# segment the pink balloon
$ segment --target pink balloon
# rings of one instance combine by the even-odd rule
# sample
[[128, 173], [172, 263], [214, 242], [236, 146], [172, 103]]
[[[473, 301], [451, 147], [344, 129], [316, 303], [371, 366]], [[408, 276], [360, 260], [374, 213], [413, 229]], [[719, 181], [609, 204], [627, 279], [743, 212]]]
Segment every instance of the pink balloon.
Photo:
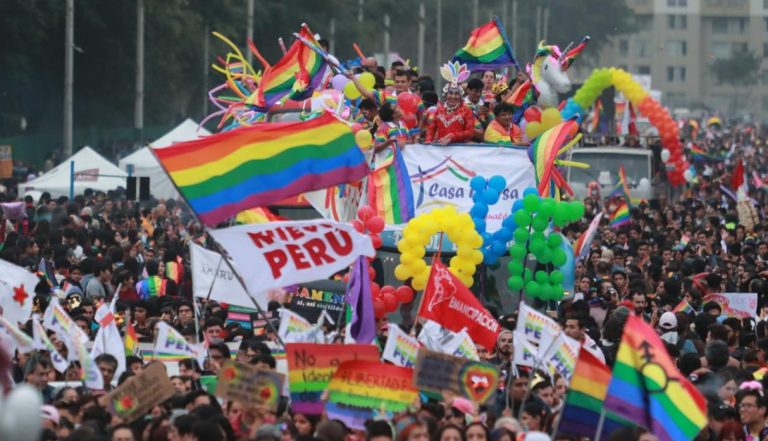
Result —
[[528, 122], [540, 122], [541, 120], [541, 112], [537, 107], [531, 106], [524, 112], [524, 119]]
[[331, 82], [332, 88], [338, 91], [343, 91], [344, 88], [346, 84], [350, 81], [348, 78], [341, 74], [336, 74], [331, 80]]

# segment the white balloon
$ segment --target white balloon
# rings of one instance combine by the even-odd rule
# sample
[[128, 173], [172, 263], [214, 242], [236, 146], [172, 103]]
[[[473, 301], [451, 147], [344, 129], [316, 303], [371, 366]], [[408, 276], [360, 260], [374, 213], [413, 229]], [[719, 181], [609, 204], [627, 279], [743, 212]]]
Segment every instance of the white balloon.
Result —
[[693, 179], [694, 178], [693, 173], [691, 170], [686, 170], [683, 175], [683, 176], [686, 181], [687, 182], [691, 182]]
[[43, 404], [41, 393], [36, 389], [28, 385], [23, 384], [14, 389], [11, 394], [3, 399], [2, 408], [0, 411], [0, 439], [4, 440], [35, 441], [39, 439], [41, 431], [41, 408]]
[[667, 162], [669, 159], [671, 154], [669, 150], [667, 149], [663, 149], [661, 152], [661, 158], [663, 162]]

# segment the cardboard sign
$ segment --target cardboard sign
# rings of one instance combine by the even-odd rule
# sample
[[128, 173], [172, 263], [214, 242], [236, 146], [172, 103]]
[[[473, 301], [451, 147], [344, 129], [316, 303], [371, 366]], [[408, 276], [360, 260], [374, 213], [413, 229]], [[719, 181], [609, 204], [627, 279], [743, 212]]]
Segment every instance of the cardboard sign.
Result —
[[358, 360], [379, 361], [379, 352], [377, 347], [372, 345], [315, 344], [303, 343], [290, 343], [285, 345], [289, 372], [289, 387], [291, 398], [291, 407], [294, 412], [315, 415], [322, 414], [324, 405], [320, 398], [326, 390], [337, 368], [345, 361]]
[[285, 377], [273, 371], [259, 369], [254, 366], [237, 362], [233, 360], [226, 360], [221, 367], [215, 392], [216, 396], [229, 400], [236, 401], [248, 406], [261, 405], [274, 412], [277, 408]]
[[709, 294], [703, 298], [703, 303], [714, 301], [722, 307], [722, 316], [744, 318], [755, 317], [757, 313], [757, 293], [721, 293], [719, 294]]
[[162, 363], [150, 363], [139, 375], [131, 377], [116, 389], [104, 396], [99, 401], [100, 405], [104, 406], [112, 415], [120, 417], [126, 422], [130, 422], [142, 416], [149, 411], [156, 405], [164, 401], [174, 395], [175, 389], [170, 381]]
[[483, 363], [462, 358], [455, 357], [421, 348], [418, 353], [414, 373], [414, 384], [417, 388], [433, 392], [442, 393], [446, 390], [481, 404], [487, 402], [495, 393], [499, 377], [498, 367]]
[[0, 178], [5, 179], [13, 177], [12, 147], [9, 145], [0, 145]]
[[326, 411], [329, 419], [338, 419], [345, 423], [349, 428], [364, 430], [366, 420], [372, 419], [374, 411], [382, 411], [394, 413], [405, 411], [418, 397], [418, 392], [412, 385], [413, 369], [386, 364], [376, 361], [367, 361], [357, 360], [342, 363], [336, 371], [328, 387], [328, 400]]

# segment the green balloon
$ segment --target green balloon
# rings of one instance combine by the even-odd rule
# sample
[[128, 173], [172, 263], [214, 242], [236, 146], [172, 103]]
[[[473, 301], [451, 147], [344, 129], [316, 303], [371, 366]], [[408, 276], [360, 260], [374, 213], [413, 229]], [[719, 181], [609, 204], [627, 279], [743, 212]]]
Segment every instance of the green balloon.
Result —
[[560, 284], [564, 281], [564, 276], [562, 272], [558, 270], [555, 270], [550, 273], [549, 278], [550, 282], [555, 285]]
[[562, 284], [557, 284], [553, 286], [553, 300], [560, 300], [564, 298], [565, 293]]
[[552, 286], [547, 283], [548, 284], [541, 284], [540, 287], [540, 298], [543, 300], [555, 300], [554, 297], [554, 291], [552, 287]]
[[538, 195], [533, 194], [529, 194], [524, 197], [523, 202], [523, 207], [530, 213], [536, 212], [539, 207], [540, 203], [540, 199]]
[[511, 276], [508, 280], [508, 288], [512, 291], [519, 291], [524, 285], [524, 281], [522, 277], [520, 276]]
[[549, 222], [547, 217], [541, 216], [541, 214], [539, 214], [533, 219], [532, 224], [532, 226], [535, 231], [541, 232], [545, 230], [548, 226]]
[[538, 214], [545, 217], [551, 217], [554, 211], [555, 203], [553, 199], [549, 198], [543, 198], [539, 207]]
[[545, 246], [541, 251], [540, 253], [536, 254], [537, 261], [540, 263], [545, 264], [552, 262], [553, 254], [550, 248], [549, 248]]
[[561, 228], [565, 226], [568, 222], [567, 218], [563, 217], [564, 216], [557, 213], [556, 212], [553, 216], [553, 223], [556, 227]]
[[585, 211], [585, 207], [583, 202], [581, 201], [575, 201], [571, 203], [571, 207], [572, 219], [575, 221], [581, 219], [584, 215]]
[[511, 276], [519, 276], [523, 274], [523, 265], [521, 261], [513, 260], [508, 263], [507, 267]]
[[515, 243], [520, 245], [523, 246], [528, 240], [530, 236], [530, 235], [527, 228], [523, 227], [517, 227], [514, 232], [514, 235]]
[[533, 273], [529, 268], [525, 268], [523, 276], [524, 281], [527, 283], [533, 280]]
[[542, 250], [546, 248], [544, 241], [543, 241], [539, 239], [532, 239], [530, 243], [529, 250], [530, 248], [531, 253], [538, 257]]
[[526, 227], [530, 225], [531, 221], [531, 217], [529, 213], [525, 210], [517, 210], [513, 215], [516, 224], [520, 227]]
[[524, 293], [529, 296], [532, 297], [539, 297], [541, 292], [541, 289], [540, 284], [534, 281], [530, 281], [525, 284]]
[[518, 244], [516, 244], [511, 247], [510, 248], [510, 256], [514, 258], [522, 261], [525, 257], [527, 253], [525, 246]]
[[536, 240], [544, 242], [546, 241], [546, 237], [544, 233], [536, 231], [531, 234], [531, 238], [532, 240]]
[[567, 259], [566, 253], [562, 249], [558, 249], [553, 252], [553, 253], [551, 257], [551, 261], [554, 266], [560, 267], [566, 263]]
[[556, 219], [567, 219], [568, 215], [568, 204], [564, 202], [560, 202], [555, 205], [554, 209], [553, 216]]
[[540, 270], [535, 272], [535, 281], [542, 284], [547, 283], [548, 283], [548, 275], [546, 271]]
[[550, 248], [555, 248], [553, 249], [559, 248], [562, 243], [562, 237], [560, 234], [554, 233], [549, 235], [547, 239], [547, 243]]

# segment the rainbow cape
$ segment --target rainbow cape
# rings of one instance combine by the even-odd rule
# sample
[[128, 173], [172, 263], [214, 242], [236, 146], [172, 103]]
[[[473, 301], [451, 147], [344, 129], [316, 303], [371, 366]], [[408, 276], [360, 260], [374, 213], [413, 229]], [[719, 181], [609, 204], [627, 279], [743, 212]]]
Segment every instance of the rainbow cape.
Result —
[[235, 219], [236, 223], [241, 224], [259, 224], [278, 221], [286, 220], [288, 219], [273, 214], [267, 207], [255, 207], [238, 213]]
[[[606, 394], [611, 378], [611, 371], [607, 366], [588, 351], [582, 349], [579, 354], [571, 380], [569, 389], [562, 412], [558, 430], [558, 434], [579, 435], [595, 439]], [[606, 414], [604, 419], [601, 438], [606, 439], [613, 431], [630, 424], [611, 414]]]
[[154, 151], [158, 160], [204, 225], [214, 226], [244, 210], [256, 206], [267, 206], [283, 199], [309, 191], [322, 189], [338, 184], [356, 181], [367, 175], [369, 170], [362, 152], [357, 146], [349, 126], [328, 112], [317, 118], [302, 122], [265, 123], [237, 129]]
[[[258, 85], [256, 92], [246, 100], [246, 104], [252, 105], [257, 111], [266, 112], [273, 105], [287, 95], [292, 100], [301, 100], [310, 97], [313, 91], [321, 85], [323, 75], [326, 70], [327, 64], [316, 52], [297, 39], [279, 61], [266, 69]], [[314, 44], [318, 44], [307, 25], [302, 25], [299, 35]]]
[[610, 220], [611, 226], [614, 228], [618, 228], [622, 226], [630, 224], [630, 217], [629, 208], [626, 201], [621, 203], [611, 215]]
[[158, 297], [165, 296], [166, 292], [167, 279], [165, 279], [156, 275], [147, 277], [147, 279], [142, 280], [137, 283], [137, 292], [142, 299], [147, 299], [151, 297]]
[[386, 224], [390, 225], [406, 223], [415, 216], [414, 205], [414, 199], [410, 180], [403, 156], [399, 148], [392, 146], [392, 153], [375, 169], [371, 173], [368, 180], [368, 201], [370, 206], [374, 208], [377, 214], [383, 218]]
[[501, 145], [511, 146], [512, 143], [509, 131], [504, 128], [498, 121], [494, 120], [488, 125], [485, 131], [484, 138], [484, 142], [487, 143]]
[[457, 51], [451, 59], [467, 66], [471, 71], [490, 70], [512, 65], [520, 69], [513, 50], [508, 40], [503, 27], [496, 16], [491, 21], [473, 30], [465, 46]]
[[663, 343], [657, 333], [638, 316], [631, 315], [626, 323], [604, 404], [606, 411], [649, 429], [661, 441], [682, 441], [694, 439], [707, 424], [706, 401], [699, 391], [681, 374], [668, 354]]

